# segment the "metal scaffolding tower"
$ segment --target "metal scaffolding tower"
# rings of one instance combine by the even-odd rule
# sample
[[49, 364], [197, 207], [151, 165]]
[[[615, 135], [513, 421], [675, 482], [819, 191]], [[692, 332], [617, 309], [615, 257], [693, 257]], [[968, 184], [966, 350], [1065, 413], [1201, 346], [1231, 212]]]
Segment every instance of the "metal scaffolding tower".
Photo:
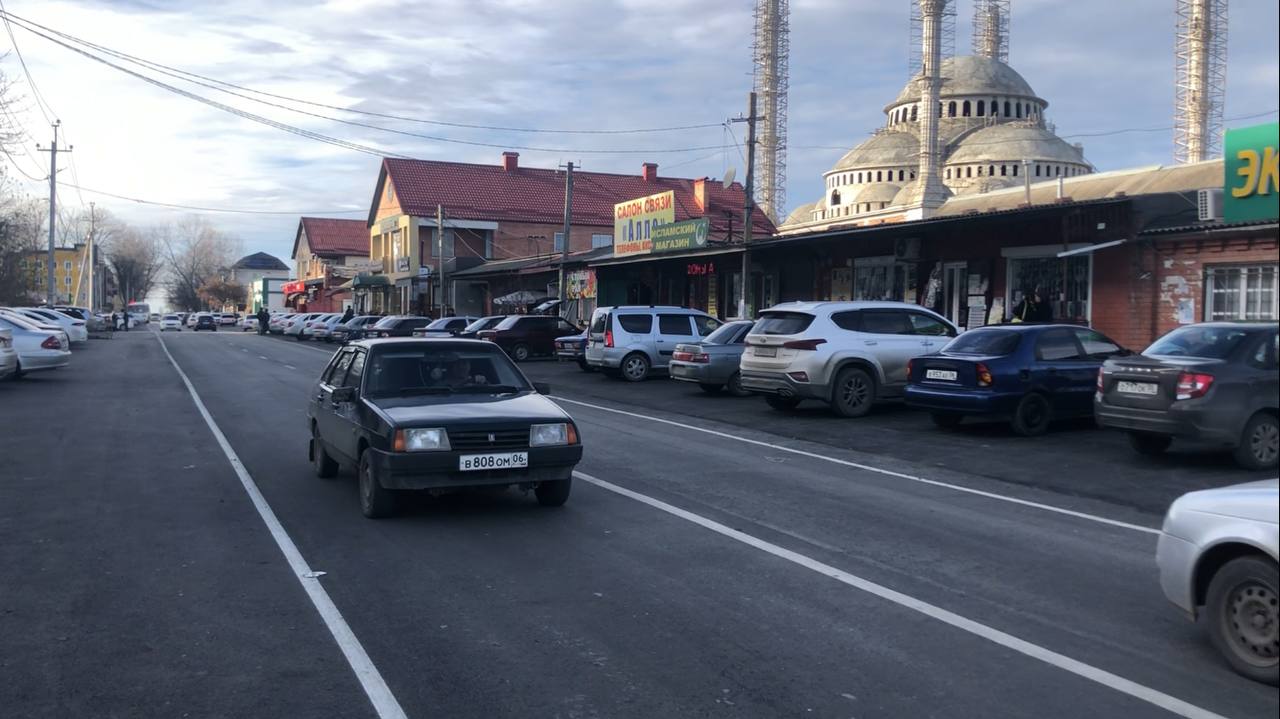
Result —
[[753, 49], [753, 88], [758, 97], [760, 113], [756, 178], [756, 191], [757, 205], [777, 224], [785, 202], [787, 119], [787, 104], [789, 68], [789, 0], [757, 0]]
[[1203, 161], [1220, 154], [1223, 125], [1223, 109], [1226, 79], [1227, 37], [1227, 0], [1177, 0], [1175, 128], [1175, 161], [1182, 163]]
[[974, 0], [972, 47], [974, 55], [995, 59], [1008, 64], [1008, 55], [1010, 10], [1010, 0]]
[[[915, 77], [921, 73], [923, 62], [923, 49], [924, 45], [923, 20], [919, 3], [912, 0], [911, 7], [909, 49], [909, 77]], [[956, 32], [956, 4], [948, 1], [942, 11], [938, 28], [940, 59], [944, 60], [955, 56]]]

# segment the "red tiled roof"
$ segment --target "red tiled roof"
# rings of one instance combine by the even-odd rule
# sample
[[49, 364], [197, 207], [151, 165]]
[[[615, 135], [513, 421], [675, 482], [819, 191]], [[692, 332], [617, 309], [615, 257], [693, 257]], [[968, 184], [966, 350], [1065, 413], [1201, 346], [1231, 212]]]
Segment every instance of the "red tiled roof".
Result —
[[335, 256], [348, 255], [367, 256], [370, 250], [370, 240], [369, 227], [364, 221], [356, 220], [302, 217], [300, 221], [291, 257], [297, 259], [298, 245], [304, 229], [310, 250], [313, 254], [324, 256]]
[[[515, 221], [557, 224], [563, 221], [564, 171], [525, 167], [507, 171], [500, 164], [488, 165], [451, 162], [384, 158], [368, 221], [374, 222], [385, 179], [389, 173], [398, 202], [406, 215], [435, 217], [437, 205], [443, 205], [446, 215], [460, 220]], [[719, 180], [706, 180], [707, 209], [703, 213], [694, 199], [695, 179], [660, 177], [647, 181], [638, 175], [575, 171], [572, 216], [574, 225], [613, 227], [613, 206], [620, 202], [670, 190], [674, 192], [676, 221], [705, 216], [710, 220], [713, 237], [732, 227], [735, 237], [741, 231], [744, 194], [739, 182], [724, 190]], [[765, 214], [757, 208], [753, 215], [753, 233], [758, 239], [772, 235], [775, 229]]]

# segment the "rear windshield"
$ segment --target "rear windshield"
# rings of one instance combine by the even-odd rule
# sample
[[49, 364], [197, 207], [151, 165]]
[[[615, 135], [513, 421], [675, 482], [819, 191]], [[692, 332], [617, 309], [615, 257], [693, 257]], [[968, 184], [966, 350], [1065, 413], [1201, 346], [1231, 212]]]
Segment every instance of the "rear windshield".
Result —
[[453, 318], [441, 318], [443, 319], [438, 319], [427, 324], [425, 329], [430, 330], [446, 330], [457, 321]]
[[1219, 359], [1225, 359], [1248, 337], [1249, 332], [1243, 329], [1221, 326], [1188, 326], [1174, 330], [1161, 338], [1142, 353], [1148, 356], [1183, 356]]
[[503, 317], [487, 317], [475, 321], [466, 326], [465, 332], [476, 332], [492, 328], [504, 319]]
[[997, 356], [1003, 356], [1013, 353], [1017, 348], [1022, 335], [1018, 332], [1010, 330], [992, 329], [988, 330], [972, 330], [960, 335], [946, 346], [943, 351], [950, 354], [963, 354]]
[[[624, 314], [616, 316], [618, 324], [625, 332], [636, 334], [646, 334], [652, 331], [653, 321], [653, 316], [646, 314], [642, 315], [638, 314]], [[684, 335], [689, 332], [687, 323], [688, 319], [684, 317], [686, 325], [683, 331]]]
[[733, 322], [722, 325], [707, 336], [703, 341], [705, 344], [728, 344], [734, 341], [736, 336], [742, 329], [745, 323], [741, 322]]
[[403, 318], [399, 316], [389, 316], [381, 319], [374, 324], [373, 327], [378, 328], [384, 328], [395, 327], [398, 322]]
[[814, 319], [813, 315], [797, 312], [764, 312], [752, 329], [752, 333], [770, 335], [789, 335], [801, 333], [807, 329]]
[[594, 314], [590, 327], [590, 332], [595, 333], [602, 333], [606, 330], [608, 318], [608, 313], [602, 311]]
[[520, 316], [509, 316], [500, 321], [495, 327], [494, 329], [501, 330], [507, 330], [513, 328], [522, 317]]

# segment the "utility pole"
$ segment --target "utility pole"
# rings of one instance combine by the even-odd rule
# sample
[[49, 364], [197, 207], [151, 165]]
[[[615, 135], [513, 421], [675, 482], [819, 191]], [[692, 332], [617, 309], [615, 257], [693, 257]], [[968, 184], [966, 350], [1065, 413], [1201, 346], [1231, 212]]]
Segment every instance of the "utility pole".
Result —
[[559, 289], [558, 295], [561, 304], [558, 311], [564, 312], [567, 299], [567, 287], [565, 265], [568, 259], [570, 241], [573, 182], [574, 163], [570, 161], [566, 163], [565, 196], [563, 220], [563, 236], [558, 285]]
[[744, 212], [743, 245], [740, 289], [738, 303], [738, 318], [748, 318], [747, 308], [750, 277], [750, 251], [749, 246], [752, 240], [753, 223], [752, 218], [754, 208], [753, 183], [756, 137], [756, 122], [762, 118], [756, 116], [756, 104], [757, 96], [754, 91], [749, 93], [747, 117], [733, 118], [731, 122], [746, 122], [748, 126], [747, 141], [746, 172], [744, 186]]
[[437, 319], [444, 316], [444, 302], [445, 298], [444, 281], [444, 259], [443, 255], [444, 241], [443, 243], [444, 235], [443, 212], [442, 205], [437, 205], [437, 282], [439, 298], [439, 306], [440, 312], [437, 316]]
[[[51, 153], [49, 181], [50, 186], [48, 250], [47, 263], [47, 292], [46, 303], [51, 306], [56, 304], [55, 268], [56, 264], [55, 245], [56, 213], [56, 184], [58, 144], [58, 132], [60, 125], [60, 120], [55, 120], [53, 124], [53, 139], [51, 147], [47, 149], [37, 146], [40, 151], [46, 151]], [[69, 146], [64, 152], [70, 153], [73, 147]]]

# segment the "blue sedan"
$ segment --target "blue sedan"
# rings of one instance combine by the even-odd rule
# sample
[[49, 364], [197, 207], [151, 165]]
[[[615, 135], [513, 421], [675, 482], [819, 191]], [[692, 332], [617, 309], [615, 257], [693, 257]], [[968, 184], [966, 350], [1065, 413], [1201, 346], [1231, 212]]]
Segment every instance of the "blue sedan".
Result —
[[1054, 419], [1091, 415], [1099, 368], [1106, 359], [1132, 354], [1094, 329], [1071, 325], [1024, 325], [1012, 324], [978, 328], [961, 334], [937, 354], [915, 358], [909, 363], [906, 405], [930, 411], [934, 422], [943, 428], [956, 426], [967, 416], [1008, 419], [1015, 433], [1026, 437], [1043, 434]]

